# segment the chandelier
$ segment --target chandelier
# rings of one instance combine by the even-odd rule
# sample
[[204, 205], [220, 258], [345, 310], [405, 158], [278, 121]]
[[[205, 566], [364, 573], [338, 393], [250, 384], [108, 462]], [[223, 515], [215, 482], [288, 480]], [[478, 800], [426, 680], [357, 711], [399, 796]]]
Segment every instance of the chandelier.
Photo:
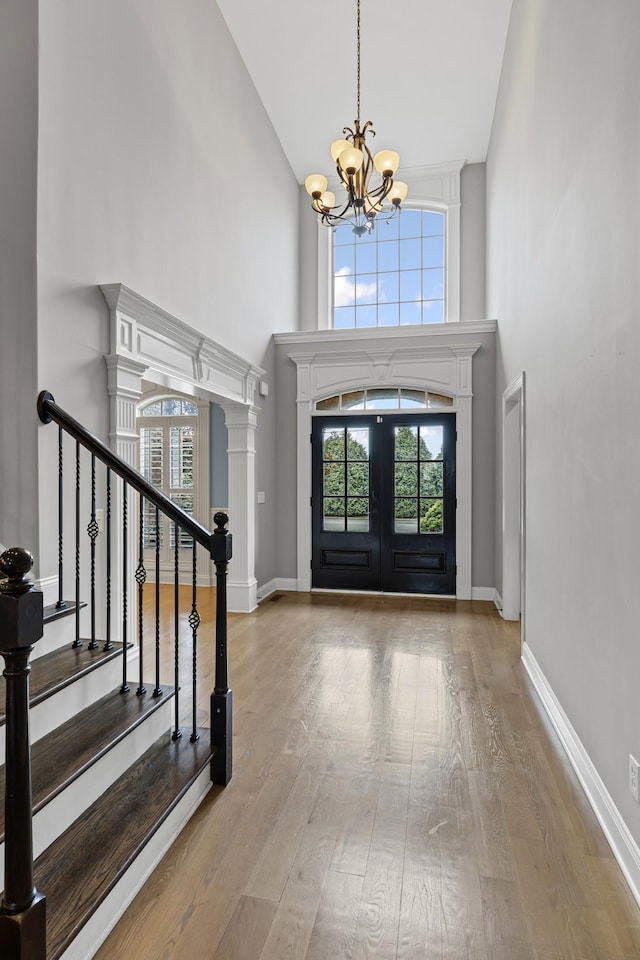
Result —
[[[338, 177], [346, 192], [346, 199], [338, 204], [334, 193], [328, 189], [328, 178], [320, 174], [312, 174], [305, 179], [305, 187], [311, 198], [312, 207], [324, 224], [333, 228], [344, 222], [351, 223], [354, 235], [360, 236], [373, 230], [375, 220], [388, 220], [400, 213], [401, 204], [408, 194], [408, 184], [392, 179], [400, 164], [400, 154], [391, 150], [381, 150], [373, 156], [366, 142], [367, 135], [376, 136], [371, 121], [367, 121], [361, 129], [360, 109], [360, 0], [357, 0], [357, 116], [353, 129], [346, 126], [343, 130], [344, 139], [338, 139], [331, 144], [331, 157], [336, 166]], [[375, 186], [370, 183], [374, 167], [382, 179]], [[390, 206], [383, 207], [384, 201], [390, 201]]]

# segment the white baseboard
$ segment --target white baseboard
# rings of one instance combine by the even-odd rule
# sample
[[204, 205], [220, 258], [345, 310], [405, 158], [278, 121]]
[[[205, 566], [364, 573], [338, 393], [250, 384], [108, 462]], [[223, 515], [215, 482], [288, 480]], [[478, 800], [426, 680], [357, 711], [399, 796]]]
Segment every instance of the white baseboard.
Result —
[[593, 763], [571, 724], [528, 644], [524, 642], [522, 652], [522, 662], [560, 739], [569, 759], [611, 847], [615, 857], [627, 881], [635, 899], [640, 905], [640, 848], [634, 839]]
[[498, 595], [496, 589], [492, 587], [472, 587], [471, 598], [473, 600], [479, 600], [493, 602], [497, 605], [497, 597]]
[[502, 613], [504, 606], [502, 598], [500, 594], [496, 588], [494, 601], [498, 610]]
[[259, 586], [257, 593], [259, 602], [265, 599], [278, 590], [298, 592], [298, 581], [294, 578], [273, 578], [263, 585]]

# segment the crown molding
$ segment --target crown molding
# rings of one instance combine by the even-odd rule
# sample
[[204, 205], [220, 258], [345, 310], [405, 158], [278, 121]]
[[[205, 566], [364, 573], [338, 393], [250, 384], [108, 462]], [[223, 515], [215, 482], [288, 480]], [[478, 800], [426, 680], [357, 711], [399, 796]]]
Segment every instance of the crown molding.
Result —
[[365, 342], [379, 340], [400, 340], [420, 338], [426, 341], [432, 338], [456, 336], [475, 336], [486, 333], [495, 333], [497, 329], [497, 320], [488, 320], [435, 324], [423, 326], [388, 327], [334, 330], [297, 331], [272, 334], [276, 345], [307, 344], [324, 344], [343, 341], [360, 342], [363, 350], [367, 349]]

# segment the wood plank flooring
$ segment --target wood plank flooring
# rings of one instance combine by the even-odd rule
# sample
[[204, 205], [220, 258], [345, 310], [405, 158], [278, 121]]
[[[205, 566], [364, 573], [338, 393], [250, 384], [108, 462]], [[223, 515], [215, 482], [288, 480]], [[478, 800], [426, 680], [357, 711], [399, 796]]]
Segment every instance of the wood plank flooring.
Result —
[[[230, 618], [230, 681], [234, 691], [234, 776], [226, 790], [213, 790], [97, 954], [99, 960], [411, 960], [627, 960], [640, 957], [640, 915], [587, 801], [536, 699], [520, 662], [517, 626], [503, 622], [491, 604], [380, 597], [286, 594], [266, 600], [254, 614]], [[203, 624], [200, 643], [202, 710], [212, 686], [213, 647]], [[204, 619], [214, 614], [205, 591], [199, 591]]]

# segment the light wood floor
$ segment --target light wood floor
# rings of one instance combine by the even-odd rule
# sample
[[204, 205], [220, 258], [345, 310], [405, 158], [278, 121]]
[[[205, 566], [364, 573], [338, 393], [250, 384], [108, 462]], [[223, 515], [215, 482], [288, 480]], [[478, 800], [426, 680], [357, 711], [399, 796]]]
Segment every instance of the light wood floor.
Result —
[[[640, 957], [640, 915], [587, 802], [538, 704], [520, 662], [518, 631], [488, 604], [372, 597], [282, 594], [264, 602], [253, 615], [230, 617], [231, 684], [235, 694], [234, 777], [227, 789], [213, 790], [96, 956], [100, 960], [462, 960], [628, 960]], [[211, 689], [210, 669], [202, 694]]]

